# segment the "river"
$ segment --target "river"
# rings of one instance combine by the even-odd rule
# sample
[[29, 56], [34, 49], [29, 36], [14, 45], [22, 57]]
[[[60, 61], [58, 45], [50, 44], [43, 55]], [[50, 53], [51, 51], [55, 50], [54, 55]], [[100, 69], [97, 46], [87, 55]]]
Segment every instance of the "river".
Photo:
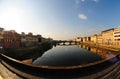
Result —
[[116, 54], [116, 52], [111, 51], [107, 50], [94, 47], [90, 47], [85, 45], [58, 45], [49, 50], [45, 52], [44, 53], [44, 54], [33, 61], [33, 64], [48, 66], [70, 66], [83, 65], [96, 62], [99, 61], [111, 58], [115, 56]]

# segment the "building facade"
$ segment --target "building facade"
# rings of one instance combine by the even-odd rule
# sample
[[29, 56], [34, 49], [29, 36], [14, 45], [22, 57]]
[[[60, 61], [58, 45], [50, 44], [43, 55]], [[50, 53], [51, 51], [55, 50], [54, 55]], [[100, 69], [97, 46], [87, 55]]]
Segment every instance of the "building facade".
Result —
[[12, 30], [8, 31], [4, 31], [3, 35], [4, 39], [4, 43], [2, 44], [4, 44], [4, 48], [19, 48], [20, 46], [20, 41], [21, 43], [20, 36], [17, 32], [13, 31], [15, 30]]
[[[76, 38], [77, 41], [81, 41], [81, 42], [86, 43], [96, 44], [110, 47], [120, 48], [120, 26], [118, 26], [118, 27], [105, 30], [100, 33], [101, 34], [90, 36], [90, 38], [88, 37]], [[80, 40], [82, 39], [82, 41]], [[90, 42], [89, 43], [89, 41], [90, 41]]]
[[97, 36], [97, 42], [98, 44], [102, 44], [103, 40], [102, 35], [100, 34], [98, 35]]
[[35, 46], [38, 41], [38, 40], [37, 36], [33, 35], [31, 32], [27, 34], [26, 37], [26, 45], [27, 47], [34, 46]]
[[87, 37], [83, 37], [83, 42], [87, 42]]
[[82, 42], [82, 37], [78, 37], [74, 40], [78, 43]]
[[116, 28], [114, 28], [114, 36], [113, 34], [114, 38], [114, 45], [119, 46], [120, 46], [120, 26]]
[[97, 35], [93, 35], [92, 37], [91, 35], [91, 43], [97, 43]]
[[0, 28], [0, 48], [3, 48], [4, 39], [3, 35], [4, 31], [3, 33], [4, 29], [5, 28]]
[[26, 47], [26, 35], [23, 31], [20, 36], [21, 38], [21, 47]]
[[103, 39], [102, 43], [108, 45], [113, 45], [114, 43], [114, 28], [111, 28], [113, 29], [109, 29], [104, 31], [102, 31], [101, 35], [102, 33], [102, 39]]

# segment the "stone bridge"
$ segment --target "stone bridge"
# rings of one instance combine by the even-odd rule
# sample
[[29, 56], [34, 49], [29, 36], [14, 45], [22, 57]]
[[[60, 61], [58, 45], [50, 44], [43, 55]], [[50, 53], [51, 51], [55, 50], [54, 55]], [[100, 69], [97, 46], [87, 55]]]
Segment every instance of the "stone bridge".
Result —
[[72, 40], [63, 40], [58, 42], [63, 44], [63, 45], [67, 44], [71, 45], [72, 44], [77, 44], [77, 42]]

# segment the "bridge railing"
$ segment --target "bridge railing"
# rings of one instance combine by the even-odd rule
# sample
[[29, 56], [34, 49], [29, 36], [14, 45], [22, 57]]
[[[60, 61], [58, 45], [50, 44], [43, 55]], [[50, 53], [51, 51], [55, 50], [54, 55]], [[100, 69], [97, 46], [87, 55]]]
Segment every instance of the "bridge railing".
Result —
[[[45, 79], [47, 74], [47, 77], [54, 77], [52, 76], [57, 77], [59, 75], [61, 75], [61, 78], [63, 75], [63, 78], [66, 74], [69, 75], [75, 75], [73, 76], [71, 77], [77, 77], [85, 79], [90, 79], [91, 77], [91, 79], [95, 78], [99, 78], [104, 76], [110, 72], [117, 67], [120, 62], [119, 63], [119, 58], [117, 56], [108, 60], [101, 61], [93, 64], [93, 63], [89, 65], [84, 66], [80, 66], [66, 67], [55, 67], [43, 66], [39, 66], [30, 64], [26, 64], [22, 62], [9, 57], [3, 54], [0, 54], [0, 58], [2, 59], [1, 63], [5, 65], [6, 67], [11, 68], [11, 70], [19, 75], [24, 77], [27, 78], [31, 76], [36, 77], [40, 77], [44, 78], [45, 76]], [[111, 60], [114, 60], [117, 59], [117, 61], [111, 62]], [[23, 72], [26, 74], [24, 75], [21, 73], [20, 72]], [[15, 71], [18, 70], [19, 72], [17, 72]], [[25, 76], [27, 75], [29, 74], [29, 76]]]

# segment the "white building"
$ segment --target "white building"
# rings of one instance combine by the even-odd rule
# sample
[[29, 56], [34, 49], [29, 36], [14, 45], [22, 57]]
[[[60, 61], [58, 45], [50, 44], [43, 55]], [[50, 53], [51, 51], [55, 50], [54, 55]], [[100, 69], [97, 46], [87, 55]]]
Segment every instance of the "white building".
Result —
[[114, 44], [119, 46], [120, 44], [120, 26], [116, 27], [118, 28], [114, 28]]
[[114, 40], [120, 40], [120, 26], [116, 28], [114, 30]]

